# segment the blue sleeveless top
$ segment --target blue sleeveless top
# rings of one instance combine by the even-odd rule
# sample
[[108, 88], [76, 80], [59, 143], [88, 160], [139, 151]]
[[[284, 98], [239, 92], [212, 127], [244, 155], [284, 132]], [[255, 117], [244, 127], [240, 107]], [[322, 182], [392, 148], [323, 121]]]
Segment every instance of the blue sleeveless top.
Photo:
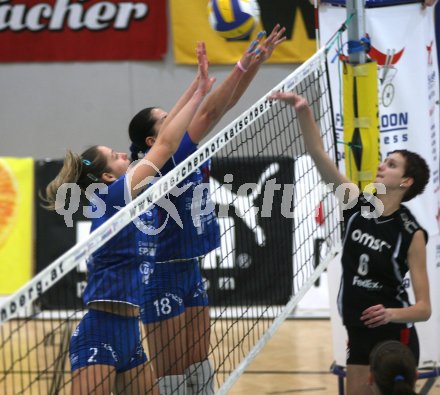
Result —
[[[144, 233], [138, 229], [143, 227], [155, 227], [155, 216], [152, 210], [140, 215], [139, 221], [132, 221], [96, 251], [87, 261], [88, 277], [87, 286], [84, 292], [83, 299], [85, 304], [97, 301], [106, 301], [121, 302], [139, 306], [142, 293], [141, 275], [146, 262], [154, 261], [155, 246], [153, 238], [143, 237]], [[105, 211], [103, 215], [92, 220], [91, 232], [96, 229], [114, 215], [118, 210], [126, 205], [130, 200], [125, 201], [126, 184], [125, 175], [108, 186], [108, 193], [98, 193], [92, 207], [99, 208], [104, 201]]]
[[[184, 190], [178, 197], [170, 193], [166, 198], [176, 209], [181, 221], [183, 229], [174, 219], [165, 208], [156, 205], [158, 220], [158, 229], [162, 230], [155, 236], [157, 245], [156, 254], [156, 262], [165, 262], [177, 260], [185, 260], [202, 256], [220, 246], [220, 231], [209, 189], [209, 181], [211, 162], [207, 161], [198, 168], [183, 181], [177, 185], [179, 193]], [[187, 132], [177, 151], [161, 170], [161, 174], [165, 175], [185, 159], [197, 150], [197, 145], [192, 142]], [[203, 212], [206, 207], [213, 207], [200, 215], [200, 208]]]

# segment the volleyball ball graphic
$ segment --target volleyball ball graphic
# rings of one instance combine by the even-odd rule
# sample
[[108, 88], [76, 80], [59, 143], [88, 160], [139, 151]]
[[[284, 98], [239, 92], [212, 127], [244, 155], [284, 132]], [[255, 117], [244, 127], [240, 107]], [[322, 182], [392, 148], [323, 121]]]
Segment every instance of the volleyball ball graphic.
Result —
[[211, 26], [219, 35], [228, 40], [238, 40], [249, 36], [258, 22], [260, 14], [258, 4], [255, 0], [209, 0], [208, 6], [209, 20]]

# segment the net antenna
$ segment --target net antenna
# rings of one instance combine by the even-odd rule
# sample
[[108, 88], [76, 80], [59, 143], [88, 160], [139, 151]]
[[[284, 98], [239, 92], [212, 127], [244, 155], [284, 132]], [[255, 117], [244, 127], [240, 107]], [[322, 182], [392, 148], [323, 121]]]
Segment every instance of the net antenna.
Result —
[[[216, 387], [219, 394], [226, 394], [319, 277], [339, 250], [340, 231], [338, 206], [319, 176], [305, 150], [295, 112], [292, 107], [280, 102], [269, 102], [266, 98], [269, 92], [231, 123], [202, 145], [191, 155], [83, 240], [61, 256], [0, 305], [0, 387], [15, 393], [68, 393], [71, 382], [66, 339], [87, 309], [79, 303], [71, 310], [46, 310], [43, 301], [55, 286], [102, 246], [138, 218], [206, 161], [213, 159], [211, 189], [221, 230], [221, 246], [205, 256], [201, 263], [210, 301], [211, 324], [209, 330], [211, 334], [209, 357], [214, 367]], [[323, 48], [271, 90], [295, 91], [306, 97], [313, 109], [327, 153], [336, 161], [335, 135], [326, 59], [327, 49]], [[313, 247], [316, 239], [323, 240], [326, 250], [317, 266]], [[320, 219], [316, 220], [316, 209], [320, 207]]]

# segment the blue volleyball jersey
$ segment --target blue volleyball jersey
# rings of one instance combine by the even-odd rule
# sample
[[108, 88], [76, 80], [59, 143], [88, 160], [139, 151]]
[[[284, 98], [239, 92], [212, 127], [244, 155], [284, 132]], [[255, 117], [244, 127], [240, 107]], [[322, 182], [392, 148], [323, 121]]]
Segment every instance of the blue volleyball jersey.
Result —
[[[143, 233], [139, 230], [142, 226], [153, 227], [156, 216], [152, 210], [140, 216], [138, 222], [131, 222], [96, 251], [87, 261], [88, 280], [83, 299], [86, 304], [97, 301], [107, 301], [122, 302], [139, 306], [142, 292], [141, 285], [142, 278], [139, 274], [143, 269], [144, 263], [154, 260], [155, 246], [154, 239], [150, 237], [142, 237]], [[126, 179], [125, 175], [108, 186], [108, 194], [100, 193], [96, 197], [105, 203], [105, 213], [92, 221], [91, 231], [95, 230], [110, 218], [129, 202], [129, 198], [125, 199]], [[95, 207], [102, 206], [102, 202], [95, 200]]]
[[[158, 229], [163, 227], [157, 236], [156, 262], [162, 262], [191, 259], [197, 257], [203, 256], [220, 245], [220, 232], [217, 218], [214, 210], [202, 215], [193, 215], [193, 207], [199, 207], [204, 208], [213, 204], [211, 200], [209, 188], [209, 181], [211, 162], [207, 161], [188, 176], [185, 180], [178, 184], [177, 188], [183, 188], [184, 192], [177, 196], [170, 194], [166, 197], [176, 208], [182, 222], [183, 228], [171, 217], [165, 208], [156, 206], [158, 217]], [[191, 141], [190, 136], [186, 133], [177, 151], [161, 170], [161, 174], [165, 175], [185, 159], [197, 150], [197, 145]], [[204, 184], [204, 189], [200, 186]]]

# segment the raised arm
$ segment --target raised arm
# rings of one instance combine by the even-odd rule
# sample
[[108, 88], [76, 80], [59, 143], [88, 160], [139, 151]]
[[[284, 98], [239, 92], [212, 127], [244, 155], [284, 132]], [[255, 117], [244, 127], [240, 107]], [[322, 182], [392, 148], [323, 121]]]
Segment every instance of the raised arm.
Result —
[[133, 195], [137, 195], [143, 188], [137, 188], [138, 185], [143, 185], [148, 177], [154, 176], [157, 172], [168, 160], [176, 151], [186, 131], [188, 126], [204, 98], [210, 91], [215, 81], [215, 79], [208, 76], [208, 62], [204, 43], [199, 43], [197, 47], [198, 71], [197, 85], [192, 94], [187, 101], [177, 113], [170, 119], [167, 118], [162, 126], [156, 141], [144, 158], [136, 163], [130, 170], [127, 177], [130, 181], [130, 187]]
[[192, 121], [188, 129], [189, 136], [194, 143], [199, 143], [212, 129], [220, 120], [225, 113], [234, 106], [245, 91], [257, 73], [261, 64], [269, 58], [276, 46], [277, 46], [285, 40], [284, 34], [285, 28], [281, 29], [278, 24], [269, 37], [263, 43], [262, 41], [265, 36], [265, 32], [260, 32], [257, 37], [246, 50], [229, 75], [209, 96], [201, 107]]
[[[192, 96], [197, 89], [200, 77], [200, 67], [195, 77], [188, 87], [184, 92], [170, 111], [168, 112], [166, 121], [171, 121], [174, 117], [179, 112]], [[201, 52], [206, 58], [206, 48], [204, 43], [201, 43], [202, 47], [200, 49], [198, 44], [197, 48], [197, 52], [201, 51]]]
[[271, 33], [257, 49], [255, 59], [250, 66], [247, 72], [241, 78], [237, 87], [226, 108], [225, 112], [234, 107], [250, 85], [260, 68], [260, 66], [270, 58], [275, 48], [277, 47], [286, 40], [285, 33], [286, 29], [278, 24], [274, 27]]
[[[293, 106], [297, 114], [304, 141], [307, 150], [314, 161], [321, 176], [324, 182], [328, 184], [333, 184], [333, 190], [344, 184], [350, 191], [350, 197], [353, 198], [359, 195], [359, 188], [341, 173], [334, 162], [326, 152], [320, 135], [320, 131], [315, 121], [313, 113], [305, 98], [292, 92], [275, 92], [268, 97], [269, 100], [281, 100]], [[345, 196], [336, 196], [342, 200]]]

